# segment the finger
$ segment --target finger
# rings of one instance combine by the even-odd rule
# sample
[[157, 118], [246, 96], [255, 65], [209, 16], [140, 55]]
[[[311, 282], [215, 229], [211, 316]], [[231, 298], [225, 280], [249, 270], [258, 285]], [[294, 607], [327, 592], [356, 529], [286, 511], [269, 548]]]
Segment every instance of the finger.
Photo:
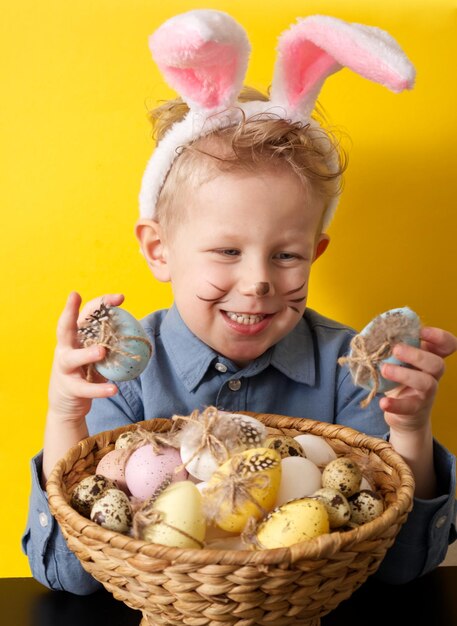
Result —
[[78, 345], [77, 338], [77, 321], [79, 309], [81, 302], [81, 296], [76, 292], [72, 292], [68, 297], [64, 308], [59, 318], [57, 325], [57, 342], [63, 346], [74, 347]]
[[75, 379], [70, 382], [68, 390], [73, 397], [89, 399], [111, 397], [115, 395], [118, 390], [117, 386], [112, 383], [96, 383], [88, 382], [83, 379]]
[[380, 400], [379, 405], [382, 411], [389, 413], [393, 413], [397, 415], [414, 415], [423, 407], [423, 399], [414, 396], [402, 398], [395, 398], [390, 396], [388, 397], [384, 397]]
[[402, 343], [400, 343], [395, 345], [392, 351], [393, 356], [402, 361], [412, 366], [416, 369], [424, 372], [432, 376], [437, 380], [441, 378], [444, 372], [445, 367], [443, 358], [434, 353]]
[[421, 336], [423, 347], [426, 350], [442, 357], [447, 357], [457, 351], [457, 337], [451, 333], [442, 329], [433, 327], [423, 327], [421, 330]]
[[106, 354], [105, 348], [96, 344], [86, 348], [67, 349], [60, 352], [60, 367], [64, 374], [69, 374], [87, 365], [103, 360]]
[[95, 311], [99, 309], [102, 303], [108, 306], [119, 306], [124, 300], [124, 294], [106, 294], [106, 295], [93, 299], [86, 303], [82, 309], [79, 315], [77, 322], [79, 326], [85, 322]]
[[404, 386], [415, 390], [423, 396], [425, 396], [435, 392], [438, 384], [438, 380], [434, 376], [422, 371], [398, 365], [391, 364], [383, 364], [381, 374], [387, 379], [391, 381], [396, 382]]

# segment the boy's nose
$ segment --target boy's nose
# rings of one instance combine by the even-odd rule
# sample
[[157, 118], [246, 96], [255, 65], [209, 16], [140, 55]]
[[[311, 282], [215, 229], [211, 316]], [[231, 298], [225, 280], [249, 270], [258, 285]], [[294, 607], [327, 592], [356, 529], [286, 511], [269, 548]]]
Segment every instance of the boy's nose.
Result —
[[249, 295], [259, 297], [263, 297], [271, 293], [272, 289], [271, 283], [264, 281], [260, 281], [262, 282], [257, 282], [250, 285], [245, 288], [243, 292], [245, 295]]
[[257, 296], [264, 296], [268, 294], [270, 290], [270, 286], [269, 282], [258, 282], [254, 284], [254, 286], [255, 292]]

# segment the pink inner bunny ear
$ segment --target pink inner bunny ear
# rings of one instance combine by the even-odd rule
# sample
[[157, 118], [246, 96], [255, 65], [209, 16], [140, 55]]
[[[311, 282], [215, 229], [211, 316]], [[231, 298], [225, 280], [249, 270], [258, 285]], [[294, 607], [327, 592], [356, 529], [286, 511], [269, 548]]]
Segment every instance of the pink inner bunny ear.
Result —
[[414, 68], [396, 41], [386, 32], [374, 27], [348, 23], [333, 17], [323, 16], [311, 16], [300, 21], [294, 25], [280, 37], [277, 58], [271, 92], [271, 99], [293, 109], [299, 109], [302, 113], [310, 115], [319, 92], [326, 78], [343, 67], [347, 67], [364, 77], [385, 86], [396, 93], [413, 86], [415, 75]]
[[169, 85], [176, 90], [191, 108], [210, 110], [225, 108], [234, 103], [242, 86], [247, 67], [250, 50], [250, 46], [245, 31], [235, 20], [225, 13], [209, 10], [196, 10], [173, 17], [156, 30], [150, 38], [149, 43], [153, 57]]

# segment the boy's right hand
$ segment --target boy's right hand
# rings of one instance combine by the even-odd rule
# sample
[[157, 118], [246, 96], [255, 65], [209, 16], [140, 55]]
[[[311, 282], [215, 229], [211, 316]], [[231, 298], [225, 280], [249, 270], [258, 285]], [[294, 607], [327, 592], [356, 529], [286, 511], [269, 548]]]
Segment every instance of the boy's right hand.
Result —
[[102, 300], [106, 305], [117, 306], [123, 302], [124, 296], [120, 294], [111, 294], [92, 300], [86, 304], [80, 313], [81, 298], [78, 293], [72, 292], [58, 321], [57, 332], [57, 340], [49, 387], [49, 412], [60, 420], [78, 421], [83, 420], [90, 410], [92, 399], [114, 396], [117, 392], [116, 384], [108, 383], [102, 376], [97, 375], [96, 382], [88, 382], [85, 377], [84, 366], [103, 360], [106, 350], [101, 346], [95, 345], [85, 348], [81, 346], [77, 333], [79, 325], [83, 323], [88, 316], [100, 307]]

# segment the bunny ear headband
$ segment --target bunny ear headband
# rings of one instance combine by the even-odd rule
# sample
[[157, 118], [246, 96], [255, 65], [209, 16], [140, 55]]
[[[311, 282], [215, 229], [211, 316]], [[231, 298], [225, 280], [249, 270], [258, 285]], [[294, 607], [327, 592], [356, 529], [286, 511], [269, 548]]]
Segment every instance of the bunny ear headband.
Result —
[[[415, 73], [413, 66], [397, 43], [388, 33], [377, 28], [343, 21], [332, 17], [316, 15], [300, 19], [280, 36], [269, 101], [238, 102], [237, 98], [243, 86], [251, 46], [244, 30], [229, 14], [213, 10], [195, 10], [171, 17], [150, 36], [149, 44], [152, 55], [168, 84], [177, 91], [190, 109], [184, 118], [172, 126], [159, 143], [148, 163], [143, 176], [139, 199], [141, 218], [154, 218], [158, 196], [180, 148], [214, 131], [238, 124], [243, 118], [264, 113], [269, 116], [273, 114], [290, 121], [318, 126], [317, 122], [310, 117], [319, 93], [327, 77], [345, 67], [396, 92], [413, 88]], [[328, 225], [333, 215], [338, 199], [334, 198], [327, 210], [324, 220], [324, 228]]]

